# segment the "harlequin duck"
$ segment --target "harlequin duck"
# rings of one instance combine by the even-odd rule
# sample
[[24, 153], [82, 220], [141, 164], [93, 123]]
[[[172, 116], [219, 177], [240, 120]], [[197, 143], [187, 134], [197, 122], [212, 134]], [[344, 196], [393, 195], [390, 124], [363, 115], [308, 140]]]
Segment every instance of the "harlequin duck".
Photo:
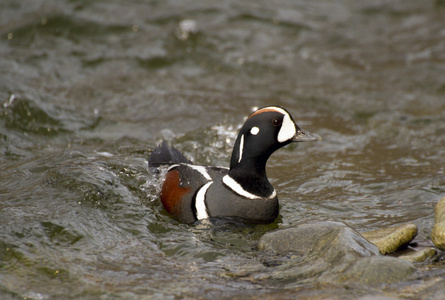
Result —
[[271, 154], [278, 149], [292, 142], [320, 141], [320, 136], [308, 132], [300, 128], [294, 121], [291, 115], [284, 108], [276, 106], [267, 106], [259, 109], [250, 115], [242, 127], [235, 142], [230, 163], [230, 168], [195, 165], [174, 147], [169, 147], [165, 141], [158, 146], [151, 154], [149, 158], [149, 167], [169, 166], [163, 182], [160, 195], [161, 201], [166, 210], [176, 219], [185, 223], [192, 223], [198, 220], [214, 217], [237, 217], [250, 221], [267, 223], [273, 221], [278, 215], [278, 200], [276, 192], [266, 176], [266, 163]]

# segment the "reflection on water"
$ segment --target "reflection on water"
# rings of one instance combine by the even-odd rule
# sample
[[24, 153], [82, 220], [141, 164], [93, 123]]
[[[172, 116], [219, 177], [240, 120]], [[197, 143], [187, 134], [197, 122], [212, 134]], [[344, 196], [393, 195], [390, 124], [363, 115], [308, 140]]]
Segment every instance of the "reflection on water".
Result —
[[[297, 291], [289, 284], [266, 281], [276, 262], [255, 250], [257, 240], [265, 232], [305, 220], [340, 220], [361, 231], [410, 222], [420, 227], [416, 245], [429, 247], [434, 205], [445, 192], [445, 51], [444, 34], [445, 7], [441, 1], [411, 1], [395, 2], [303, 1], [245, 2], [233, 1], [181, 2], [21, 1], [6, 0], [0, 4], [0, 295], [4, 298], [106, 297], [139, 298], [144, 296], [204, 298], [263, 296], [277, 298], [300, 296], [338, 297], [388, 293], [419, 298], [443, 296], [443, 256], [417, 265], [419, 279], [413, 289], [407, 289], [408, 282], [367, 289], [302, 285]], [[215, 226], [178, 224], [167, 215], [157, 200], [155, 178], [147, 169], [146, 158], [159, 140], [167, 139], [196, 162], [227, 166], [238, 127], [254, 106], [285, 105], [300, 126], [323, 137], [323, 141], [305, 145], [291, 145], [271, 156], [267, 172], [280, 197], [280, 218], [272, 225], [250, 226], [229, 222]]]

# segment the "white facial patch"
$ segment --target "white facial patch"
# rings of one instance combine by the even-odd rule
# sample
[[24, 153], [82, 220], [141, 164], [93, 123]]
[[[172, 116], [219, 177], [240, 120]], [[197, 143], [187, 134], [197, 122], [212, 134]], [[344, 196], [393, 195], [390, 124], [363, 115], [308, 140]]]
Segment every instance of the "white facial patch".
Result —
[[287, 141], [291, 139], [295, 136], [296, 132], [296, 128], [294, 123], [287, 112], [283, 111], [284, 116], [283, 119], [281, 127], [277, 138], [278, 142], [282, 143]]
[[250, 132], [252, 135], [256, 135], [258, 134], [260, 130], [259, 128], [255, 126], [256, 127], [252, 127], [250, 131]]
[[240, 140], [239, 153], [238, 163], [241, 162], [243, 154], [244, 140], [244, 135], [242, 135]]

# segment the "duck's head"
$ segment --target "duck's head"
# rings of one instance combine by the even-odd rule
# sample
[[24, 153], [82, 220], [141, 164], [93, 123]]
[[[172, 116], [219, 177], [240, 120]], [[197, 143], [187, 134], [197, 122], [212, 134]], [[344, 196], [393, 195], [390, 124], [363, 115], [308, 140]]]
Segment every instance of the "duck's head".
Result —
[[317, 141], [321, 139], [318, 135], [310, 133], [302, 129], [296, 124], [288, 111], [281, 107], [277, 106], [269, 106], [258, 109], [250, 115], [242, 127], [236, 140], [232, 154], [230, 168], [232, 169], [239, 164], [244, 161], [252, 160], [264, 165], [272, 153], [278, 149], [292, 142], [300, 142]]

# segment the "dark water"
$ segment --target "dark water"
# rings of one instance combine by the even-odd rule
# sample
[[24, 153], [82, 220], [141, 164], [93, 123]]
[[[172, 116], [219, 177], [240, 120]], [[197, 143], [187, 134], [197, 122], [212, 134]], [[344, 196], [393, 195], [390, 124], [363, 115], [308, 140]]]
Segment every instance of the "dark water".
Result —
[[[256, 241], [264, 232], [305, 220], [338, 220], [362, 231], [410, 222], [418, 226], [417, 246], [429, 246], [435, 204], [445, 193], [445, 1], [136, 1], [86, 1], [2, 0], [0, 8], [0, 299], [110, 298], [260, 298], [327, 297], [342, 299], [371, 295], [430, 298], [443, 293], [445, 270], [442, 253], [434, 260], [416, 264], [418, 271], [409, 281], [379, 286], [327, 286], [318, 284], [299, 285], [267, 281], [273, 259], [255, 250]], [[238, 126], [254, 106], [285, 105], [300, 126], [323, 137], [321, 142], [287, 147], [274, 155], [268, 163], [268, 175], [280, 194], [280, 218], [274, 224], [255, 227], [229, 223], [214, 227], [181, 225], [169, 218], [157, 200], [155, 179], [147, 169], [147, 156], [161, 139], [167, 139], [197, 163], [227, 165]]]

